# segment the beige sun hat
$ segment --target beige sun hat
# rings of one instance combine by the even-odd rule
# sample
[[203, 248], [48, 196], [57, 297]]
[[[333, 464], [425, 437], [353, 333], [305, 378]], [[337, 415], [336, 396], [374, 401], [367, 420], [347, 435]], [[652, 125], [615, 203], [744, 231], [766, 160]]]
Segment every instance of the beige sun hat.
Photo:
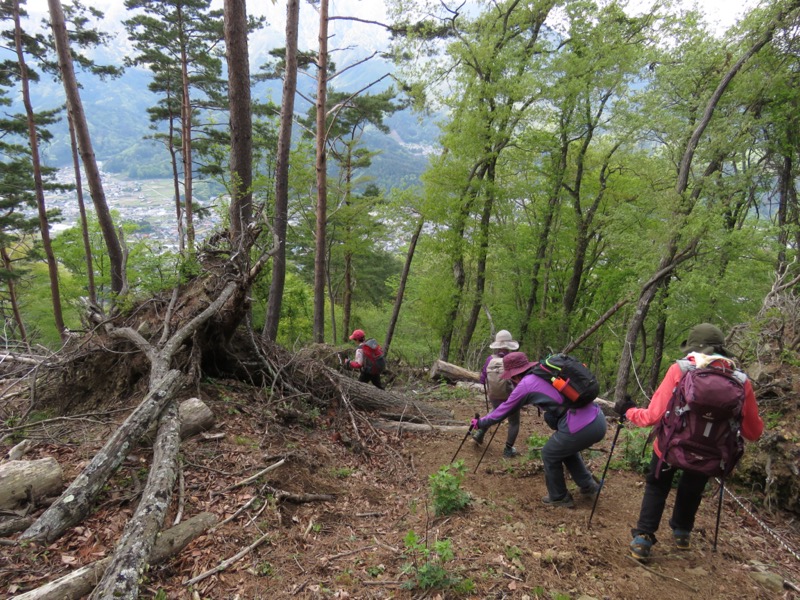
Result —
[[496, 333], [495, 340], [488, 346], [492, 349], [507, 349], [511, 351], [516, 351], [519, 347], [519, 343], [513, 340], [513, 338], [510, 332], [506, 330], [501, 330]]

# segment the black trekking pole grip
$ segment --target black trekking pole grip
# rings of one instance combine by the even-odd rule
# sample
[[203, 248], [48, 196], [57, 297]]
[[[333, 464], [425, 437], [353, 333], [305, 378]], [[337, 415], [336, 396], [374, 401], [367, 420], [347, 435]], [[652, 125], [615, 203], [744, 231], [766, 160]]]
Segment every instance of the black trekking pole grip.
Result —
[[600, 494], [604, 486], [606, 476], [617, 441], [625, 420], [623, 416], [619, 420], [609, 453], [607, 461], [603, 472], [597, 493], [595, 496], [593, 506], [587, 524], [587, 528], [591, 528], [591, 522], [597, 506]]
[[[472, 423], [470, 423], [468, 430], [450, 462], [450, 464], [454, 462], [457, 456], [466, 440], [469, 436], [473, 429]], [[480, 415], [476, 411], [475, 415], [475, 419], [479, 419]]]

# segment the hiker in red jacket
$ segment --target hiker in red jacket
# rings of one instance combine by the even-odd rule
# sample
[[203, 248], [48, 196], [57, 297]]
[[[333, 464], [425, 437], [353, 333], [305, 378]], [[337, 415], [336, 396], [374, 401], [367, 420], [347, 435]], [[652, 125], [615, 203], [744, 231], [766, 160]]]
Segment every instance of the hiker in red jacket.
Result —
[[[688, 360], [696, 368], [710, 366], [733, 370], [734, 365], [729, 353], [724, 347], [725, 339], [722, 331], [713, 325], [705, 323], [694, 327], [680, 347], [686, 358], [671, 365], [664, 378], [646, 408], [636, 408], [629, 395], [618, 401], [614, 409], [623, 418], [640, 427], [652, 426], [660, 422], [666, 411], [675, 390], [684, 374], [681, 362], [686, 367]], [[632, 530], [633, 540], [630, 545], [631, 556], [639, 560], [646, 560], [650, 555], [652, 546], [656, 543], [656, 535], [677, 468], [664, 462], [662, 450], [656, 438], [637, 525]], [[674, 543], [678, 549], [685, 550], [690, 548], [690, 535], [694, 525], [696, 515], [709, 475], [683, 467], [677, 490], [675, 502], [669, 524], [672, 529]], [[741, 434], [746, 440], [755, 441], [761, 436], [764, 426], [759, 414], [752, 386], [749, 380], [739, 371], [744, 380], [744, 400], [741, 416]]]
[[356, 329], [349, 337], [350, 340], [354, 341], [358, 344], [355, 355], [354, 360], [349, 362], [350, 368], [360, 370], [359, 382], [370, 382], [378, 388], [384, 390], [381, 380], [381, 374], [385, 369], [385, 358], [382, 348], [374, 338], [366, 339], [365, 332], [360, 329]]

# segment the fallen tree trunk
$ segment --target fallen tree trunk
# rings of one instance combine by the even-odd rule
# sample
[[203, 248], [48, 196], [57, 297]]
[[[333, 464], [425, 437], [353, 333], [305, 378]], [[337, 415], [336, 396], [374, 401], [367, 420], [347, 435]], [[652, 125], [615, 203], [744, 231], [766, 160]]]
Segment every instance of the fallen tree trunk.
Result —
[[419, 433], [446, 432], [452, 432], [465, 433], [469, 424], [459, 425], [436, 425], [416, 423], [391, 421], [371, 420], [370, 423], [377, 428], [386, 431], [410, 432]]
[[[111, 562], [112, 557], [108, 557], [81, 568], [69, 574], [35, 589], [13, 597], [12, 600], [77, 600], [90, 593]], [[218, 520], [214, 514], [203, 512], [170, 529], [166, 530], [158, 537], [150, 557], [150, 564], [157, 564], [178, 553], [193, 540], [214, 526]]]
[[110, 439], [59, 498], [20, 536], [20, 540], [31, 540], [45, 542], [50, 542], [58, 538], [66, 529], [82, 520], [91, 509], [94, 500], [111, 474], [121, 463], [130, 449], [131, 440], [139, 440], [150, 424], [173, 398], [183, 381], [182, 374], [176, 370], [171, 370], [153, 387], [148, 395], [115, 432]]
[[436, 360], [433, 364], [430, 370], [430, 378], [434, 380], [438, 380], [442, 379], [453, 384], [458, 381], [480, 382], [480, 374], [441, 360]]
[[121, 538], [115, 549], [114, 557], [90, 598], [98, 600], [109, 598], [135, 600], [138, 596], [140, 576], [140, 567], [147, 562], [157, 535], [162, 525], [172, 497], [172, 490], [176, 479], [178, 450], [180, 446], [178, 410], [174, 400], [164, 410], [161, 416], [158, 434], [154, 448], [153, 464], [141, 499], [134, 514], [128, 522]]
[[35, 503], [38, 498], [56, 496], [61, 493], [63, 486], [63, 477], [62, 470], [58, 462], [51, 457], [28, 461], [20, 460], [13, 460], [0, 464], [0, 509], [12, 509], [24, 502], [31, 501]]

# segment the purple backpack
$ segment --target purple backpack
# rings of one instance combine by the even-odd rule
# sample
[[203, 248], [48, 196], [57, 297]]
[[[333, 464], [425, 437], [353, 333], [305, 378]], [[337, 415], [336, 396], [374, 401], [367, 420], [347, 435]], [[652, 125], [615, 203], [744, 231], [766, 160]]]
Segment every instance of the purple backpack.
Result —
[[664, 415], [654, 430], [662, 457], [658, 465], [658, 473], [663, 462], [675, 467], [697, 472], [713, 477], [723, 477], [731, 472], [743, 454], [744, 443], [740, 433], [745, 394], [744, 383], [747, 379], [745, 374], [737, 370], [715, 367], [697, 368], [689, 360], [680, 360], [679, 364], [683, 374], [675, 388]]

